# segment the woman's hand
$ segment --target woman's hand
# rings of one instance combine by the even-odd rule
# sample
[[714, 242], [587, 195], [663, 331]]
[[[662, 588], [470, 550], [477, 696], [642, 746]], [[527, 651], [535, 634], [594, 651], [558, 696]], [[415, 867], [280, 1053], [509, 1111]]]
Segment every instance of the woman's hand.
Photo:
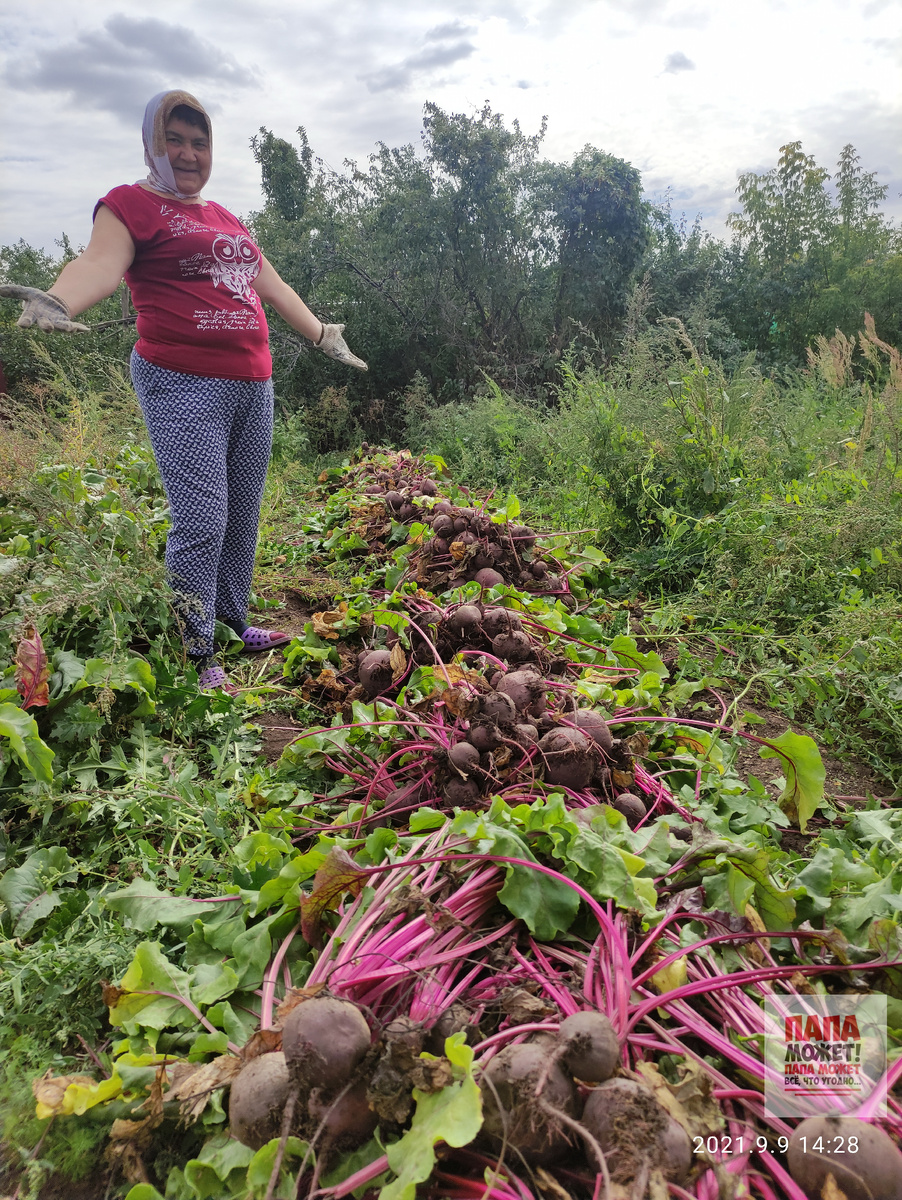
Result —
[[0, 285], [0, 296], [24, 301], [23, 311], [17, 322], [18, 327], [29, 328], [36, 325], [43, 332], [59, 332], [72, 333], [89, 331], [89, 326], [72, 321], [67, 304], [55, 295], [35, 288], [17, 285]]
[[315, 343], [317, 348], [331, 358], [364, 371], [368, 370], [367, 363], [353, 354], [347, 345], [342, 335], [345, 324], [324, 324], [322, 336], [319, 341]]

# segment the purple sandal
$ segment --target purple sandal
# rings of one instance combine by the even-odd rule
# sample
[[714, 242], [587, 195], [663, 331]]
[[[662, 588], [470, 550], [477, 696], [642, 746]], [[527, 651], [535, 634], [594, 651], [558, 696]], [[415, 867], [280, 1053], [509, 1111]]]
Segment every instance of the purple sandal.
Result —
[[239, 689], [231, 683], [225, 670], [219, 664], [214, 664], [203, 671], [198, 677], [198, 687], [201, 692], [221, 691], [230, 696], [235, 696], [239, 695]]
[[286, 645], [292, 640], [290, 636], [281, 631], [271, 631], [252, 626], [250, 626], [240, 635], [246, 650], [253, 653], [269, 650]]

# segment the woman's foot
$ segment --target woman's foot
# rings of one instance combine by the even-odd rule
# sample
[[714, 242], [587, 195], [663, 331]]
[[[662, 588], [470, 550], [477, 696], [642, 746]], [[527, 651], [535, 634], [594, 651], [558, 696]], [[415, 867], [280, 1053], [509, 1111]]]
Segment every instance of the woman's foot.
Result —
[[287, 645], [291, 640], [291, 636], [281, 631], [271, 631], [252, 626], [248, 626], [240, 635], [246, 650], [253, 653], [264, 651]]
[[217, 691], [221, 691], [230, 696], [235, 696], [239, 695], [239, 690], [230, 680], [224, 669], [218, 664], [213, 664], [202, 671], [198, 677], [198, 690], [207, 693]]

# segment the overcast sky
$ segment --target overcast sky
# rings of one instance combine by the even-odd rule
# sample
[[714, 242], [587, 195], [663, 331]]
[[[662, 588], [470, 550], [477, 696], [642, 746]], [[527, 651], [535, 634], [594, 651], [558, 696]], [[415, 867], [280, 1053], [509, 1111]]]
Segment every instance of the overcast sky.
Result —
[[0, 67], [7, 118], [0, 128], [3, 203], [0, 244], [22, 239], [51, 250], [63, 231], [78, 245], [88, 240], [93, 203], [111, 187], [143, 176], [140, 124], [146, 99], [160, 90], [179, 87], [196, 93], [214, 120], [214, 172], [205, 194], [241, 215], [261, 206], [259, 176], [248, 143], [262, 125], [288, 140], [304, 125], [314, 152], [338, 170], [346, 158], [364, 162], [378, 142], [419, 145], [423, 104], [431, 100], [446, 110], [474, 114], [487, 99], [493, 110], [533, 134], [548, 115], [544, 157], [565, 162], [588, 143], [630, 162], [641, 171], [647, 196], [660, 201], [669, 188], [673, 207], [719, 234], [734, 203], [738, 173], [771, 168], [783, 143], [796, 140], [831, 172], [842, 146], [850, 142], [860, 151], [863, 166], [891, 188], [885, 210], [902, 218], [902, 5], [896, 0], [439, 0], [379, 0], [96, 0], [0, 0]]

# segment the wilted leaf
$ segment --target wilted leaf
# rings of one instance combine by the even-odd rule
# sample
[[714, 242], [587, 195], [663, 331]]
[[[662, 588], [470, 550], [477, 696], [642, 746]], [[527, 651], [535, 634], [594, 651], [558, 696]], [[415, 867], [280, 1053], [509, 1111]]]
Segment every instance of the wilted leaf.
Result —
[[397, 683], [403, 676], [407, 669], [407, 657], [399, 641], [393, 647], [390, 653], [390, 664], [392, 668], [392, 682]]
[[229, 1084], [239, 1072], [243, 1065], [242, 1059], [234, 1055], [221, 1055], [202, 1066], [171, 1089], [165, 1099], [179, 1101], [181, 1118], [187, 1124], [194, 1123], [202, 1113], [214, 1091]]
[[33, 625], [28, 625], [18, 644], [15, 660], [16, 664], [15, 678], [17, 689], [23, 698], [22, 707], [47, 706], [49, 699], [49, 664], [40, 635]]
[[263, 1054], [280, 1050], [282, 1041], [282, 1035], [280, 1030], [270, 1028], [256, 1031], [241, 1050], [241, 1058], [246, 1062]]
[[705, 1137], [710, 1134], [715, 1134], [724, 1128], [724, 1118], [713, 1095], [713, 1080], [699, 1065], [692, 1061], [681, 1063], [678, 1068], [680, 1083], [673, 1085], [668, 1082], [653, 1063], [647, 1061], [636, 1064], [636, 1071], [652, 1089], [656, 1098], [669, 1114], [681, 1124], [690, 1137]]
[[318, 946], [320, 942], [320, 926], [323, 913], [335, 907], [341, 896], [348, 892], [355, 897], [360, 893], [367, 875], [366, 871], [358, 867], [346, 851], [338, 847], [332, 847], [314, 877], [312, 893], [301, 898], [301, 932], [308, 944]]
[[46, 1075], [32, 1081], [32, 1090], [36, 1103], [36, 1116], [40, 1119], [71, 1113], [71, 1107], [67, 1108], [65, 1101], [66, 1092], [71, 1085], [90, 1086], [95, 1083], [95, 1079], [85, 1075], [72, 1075], [54, 1076], [49, 1069]]
[[468, 547], [463, 541], [454, 541], [449, 546], [449, 553], [456, 562], [462, 561], [466, 556]]
[[345, 619], [349, 610], [348, 602], [341, 601], [336, 609], [322, 612], [313, 612], [312, 617], [313, 632], [321, 638], [335, 640], [340, 636], [335, 627]]
[[612, 769], [612, 779], [615, 785], [620, 788], [627, 789], [634, 785], [635, 779], [633, 772], [626, 772], [616, 769]]
[[[317, 995], [325, 988], [326, 983], [318, 983], [310, 987], [294, 988], [289, 989], [285, 997], [275, 1010], [275, 1020], [277, 1025], [281, 1026], [288, 1015], [297, 1005], [308, 999]], [[273, 1031], [260, 1031], [264, 1033]]]
[[420, 1091], [424, 1093], [434, 1093], [453, 1083], [454, 1077], [451, 1064], [447, 1058], [442, 1057], [420, 1056], [411, 1065], [409, 1074], [412, 1084]]

